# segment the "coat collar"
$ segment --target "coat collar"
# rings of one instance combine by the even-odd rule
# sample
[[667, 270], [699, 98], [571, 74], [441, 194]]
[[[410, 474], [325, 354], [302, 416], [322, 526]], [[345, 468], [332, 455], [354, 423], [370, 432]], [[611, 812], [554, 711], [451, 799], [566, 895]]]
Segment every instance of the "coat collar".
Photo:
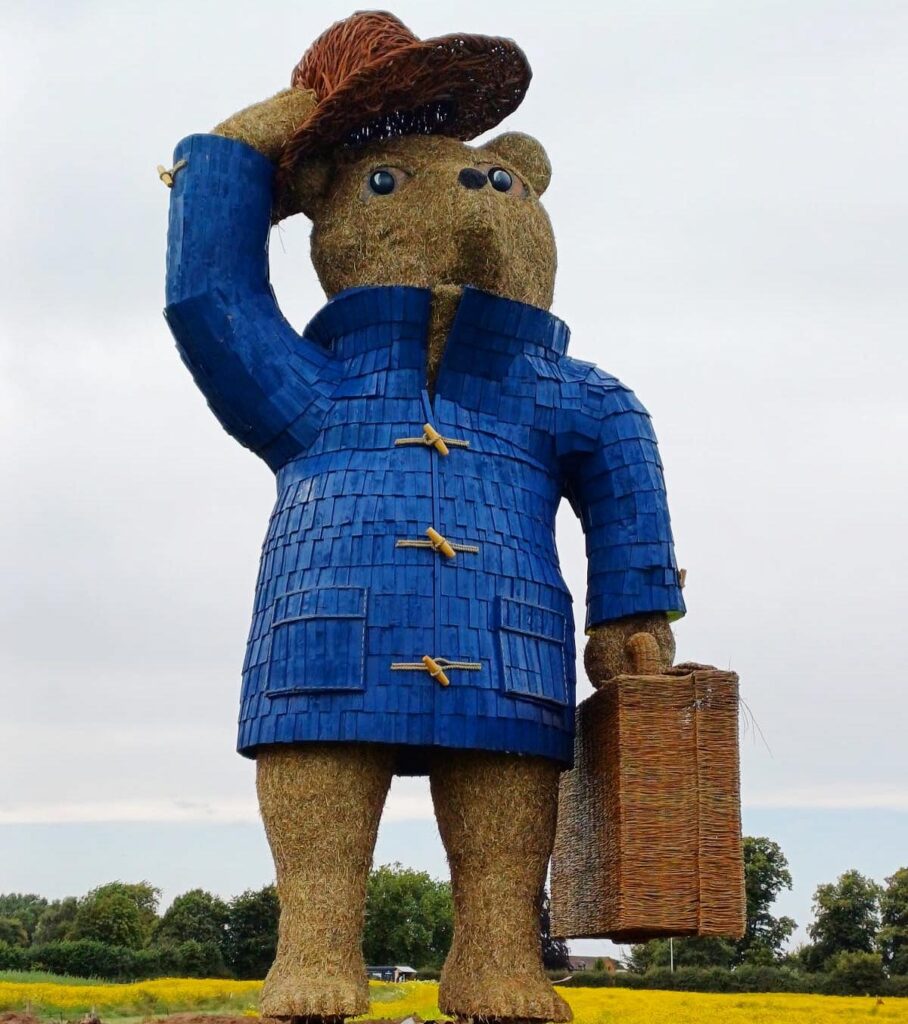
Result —
[[[484, 375], [496, 366], [501, 369], [521, 352], [555, 359], [566, 353], [570, 332], [564, 322], [546, 310], [466, 286], [450, 332], [444, 358], [447, 368]], [[425, 348], [430, 313], [431, 293], [429, 289], [406, 286], [367, 286], [343, 290], [328, 301], [305, 328], [304, 337], [336, 353], [345, 360], [373, 348], [385, 347], [397, 338], [418, 339]], [[381, 326], [394, 327], [391, 331], [374, 329]]]

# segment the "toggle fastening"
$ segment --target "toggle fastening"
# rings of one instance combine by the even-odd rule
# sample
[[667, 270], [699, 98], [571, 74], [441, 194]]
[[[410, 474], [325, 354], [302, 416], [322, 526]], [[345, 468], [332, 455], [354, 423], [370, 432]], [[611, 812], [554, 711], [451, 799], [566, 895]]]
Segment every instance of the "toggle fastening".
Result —
[[441, 435], [429, 424], [424, 424], [424, 436], [427, 444], [432, 446], [437, 450], [440, 455], [445, 456], [449, 455], [449, 449]]
[[433, 528], [430, 527], [425, 531], [435, 551], [439, 552], [447, 558], [452, 559], [456, 556], [455, 550], [445, 537]]
[[177, 173], [188, 164], [185, 159], [181, 159], [170, 169], [165, 169], [162, 164], [157, 166], [157, 172], [160, 179], [168, 188], [172, 188]]
[[452, 543], [431, 527], [426, 530], [428, 540], [417, 540], [401, 539], [396, 542], [396, 547], [411, 547], [430, 548], [442, 554], [449, 559], [455, 558], [457, 552], [478, 553], [480, 548], [476, 545]]
[[423, 655], [422, 661], [430, 675], [442, 686], [449, 686], [449, 680], [442, 669], [438, 662], [427, 655]]
[[425, 654], [419, 662], [397, 662], [391, 664], [391, 669], [404, 671], [425, 670], [443, 687], [447, 687], [450, 682], [445, 671], [460, 670], [481, 671], [482, 665], [478, 662], [463, 662], [453, 661], [443, 658], [433, 658]]
[[427, 423], [423, 428], [424, 432], [421, 437], [411, 438], [399, 438], [394, 441], [395, 446], [415, 444], [420, 444], [435, 448], [441, 456], [449, 455], [449, 447], [469, 447], [469, 441], [442, 437], [432, 425]]

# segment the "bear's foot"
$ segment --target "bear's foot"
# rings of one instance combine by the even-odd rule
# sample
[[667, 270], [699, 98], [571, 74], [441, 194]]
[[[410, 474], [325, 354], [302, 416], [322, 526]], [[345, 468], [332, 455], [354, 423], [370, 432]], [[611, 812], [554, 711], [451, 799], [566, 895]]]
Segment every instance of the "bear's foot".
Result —
[[508, 1022], [569, 1022], [573, 1019], [572, 1010], [541, 971], [510, 973], [506, 970], [496, 971], [483, 968], [472, 970], [456, 968], [443, 971], [439, 992], [439, 1009], [461, 1020]]
[[365, 972], [350, 977], [300, 968], [297, 962], [283, 964], [275, 963], [269, 972], [263, 987], [260, 1003], [260, 1016], [285, 1021], [301, 1018], [315, 1024], [339, 1024], [344, 1018], [364, 1014], [369, 1010], [369, 992]]

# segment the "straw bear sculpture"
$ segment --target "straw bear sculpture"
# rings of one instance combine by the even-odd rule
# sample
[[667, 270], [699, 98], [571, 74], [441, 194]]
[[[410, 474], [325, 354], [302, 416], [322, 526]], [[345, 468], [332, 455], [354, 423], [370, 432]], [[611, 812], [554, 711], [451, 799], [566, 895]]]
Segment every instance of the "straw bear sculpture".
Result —
[[[551, 177], [548, 156], [535, 138], [509, 132], [473, 148], [463, 142], [494, 126], [520, 103], [531, 76], [524, 55], [511, 40], [463, 35], [421, 41], [391, 15], [367, 11], [331, 27], [305, 54], [288, 89], [177, 145], [171, 183], [166, 316], [184, 362], [225, 430], [263, 459], [276, 475], [277, 499], [264, 543], [243, 673], [238, 749], [257, 763], [257, 797], [275, 862], [281, 910], [278, 950], [262, 994], [262, 1015], [338, 1020], [369, 1009], [361, 942], [366, 886], [381, 811], [394, 774], [427, 774], [454, 885], [455, 934], [440, 984], [440, 1009], [461, 1018], [567, 1021], [571, 1014], [542, 971], [537, 906], [553, 844], [559, 773], [571, 763], [574, 726], [575, 654], [571, 598], [562, 579], [554, 539], [555, 509], [566, 496], [583, 523], [589, 560], [587, 665], [595, 683], [627, 669], [624, 639], [641, 631], [656, 637], [666, 666], [674, 654], [668, 618], [683, 611], [659, 457], [649, 417], [632, 393], [609, 374], [566, 356], [569, 328], [550, 312], [557, 257], [552, 229], [540, 199]], [[300, 211], [312, 219], [311, 257], [328, 299], [300, 335], [283, 319], [269, 284], [267, 245], [271, 223]]]

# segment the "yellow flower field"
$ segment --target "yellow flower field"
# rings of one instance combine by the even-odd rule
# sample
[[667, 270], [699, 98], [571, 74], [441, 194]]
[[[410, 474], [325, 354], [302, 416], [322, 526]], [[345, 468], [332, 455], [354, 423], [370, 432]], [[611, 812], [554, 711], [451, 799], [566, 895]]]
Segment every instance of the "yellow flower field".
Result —
[[100, 1017], [155, 1015], [177, 1012], [214, 1010], [237, 1014], [256, 1010], [262, 982], [210, 979], [157, 979], [152, 981], [124, 984], [69, 985], [46, 981], [34, 982], [0, 981], [0, 1011], [31, 1009], [36, 1015], [75, 1018], [94, 1008]]
[[[599, 988], [561, 988], [562, 993], [574, 1010], [576, 1024], [743, 1024], [832, 1024], [864, 1020], [908, 1023], [908, 999], [849, 998], [779, 994], [720, 995]], [[0, 981], [0, 1011], [30, 1011], [38, 1016], [74, 1020], [92, 1008], [106, 1021], [121, 1017], [149, 1017], [188, 1011], [254, 1016], [261, 983], [220, 980], [163, 979], [131, 984], [70, 985], [51, 982]], [[413, 982], [402, 985], [372, 982], [373, 1004], [369, 1016], [396, 1019], [414, 1013], [427, 1020], [438, 1017], [436, 982]]]

